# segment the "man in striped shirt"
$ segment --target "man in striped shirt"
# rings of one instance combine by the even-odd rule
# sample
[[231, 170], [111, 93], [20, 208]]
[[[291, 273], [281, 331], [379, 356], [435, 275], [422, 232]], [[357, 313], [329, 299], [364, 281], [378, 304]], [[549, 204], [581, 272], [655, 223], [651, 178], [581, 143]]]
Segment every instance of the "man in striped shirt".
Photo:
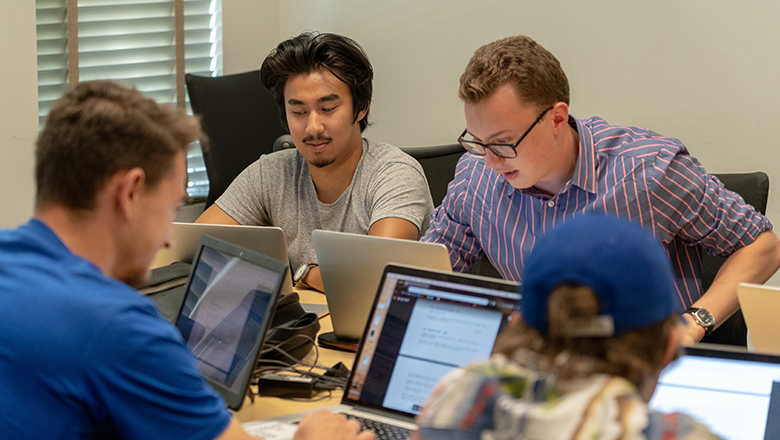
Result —
[[[769, 221], [735, 193], [725, 189], [717, 179], [709, 175], [679, 140], [665, 137], [643, 128], [611, 126], [598, 117], [578, 120], [568, 114], [569, 88], [567, 79], [556, 57], [528, 37], [519, 36], [497, 41], [477, 49], [460, 80], [459, 96], [465, 103], [466, 129], [458, 140], [469, 151], [459, 163], [446, 197], [432, 215], [429, 230], [421, 240], [442, 243], [449, 248], [454, 270], [465, 271], [485, 253], [504, 278], [520, 281], [525, 259], [532, 250], [537, 237], [561, 222], [592, 212], [620, 215], [649, 229], [666, 248], [672, 262], [679, 301], [690, 312], [683, 315], [690, 324], [686, 342], [698, 341], [737, 310], [736, 285], [740, 282], [764, 283], [780, 266], [780, 243]], [[706, 295], [701, 288], [701, 252], [705, 251], [729, 256]]]

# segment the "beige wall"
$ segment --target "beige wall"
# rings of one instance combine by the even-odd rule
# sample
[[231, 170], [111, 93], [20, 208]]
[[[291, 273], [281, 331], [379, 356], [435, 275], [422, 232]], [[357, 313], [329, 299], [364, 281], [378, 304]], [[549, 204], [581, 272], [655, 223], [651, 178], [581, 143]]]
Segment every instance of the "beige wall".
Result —
[[[653, 2], [627, 2], [619, 0], [536, 2], [505, 0], [425, 0], [287, 0], [267, 3], [271, 14], [278, 10], [278, 38], [265, 44], [269, 47], [284, 38], [309, 29], [342, 33], [354, 38], [367, 49], [376, 71], [374, 103], [371, 112], [376, 123], [366, 136], [401, 146], [452, 143], [464, 127], [462, 106], [455, 94], [460, 74], [472, 53], [480, 45], [513, 34], [528, 34], [552, 51], [564, 65], [572, 87], [571, 113], [578, 117], [597, 115], [614, 124], [645, 126], [663, 134], [681, 139], [710, 172], [767, 171], [775, 184], [780, 186], [779, 129], [774, 120], [775, 104], [780, 98], [780, 27], [776, 26], [780, 3], [755, 0], [740, 2], [713, 2], [709, 0], [660, 0]], [[251, 25], [228, 16], [248, 17], [232, 5], [237, 0], [224, 0], [226, 27]], [[769, 206], [769, 216], [780, 223], [780, 191], [771, 192]], [[226, 61], [249, 48], [226, 38]]]
[[0, 107], [0, 189], [0, 228], [15, 226], [27, 220], [32, 213], [34, 192], [33, 168], [34, 164], [34, 141], [37, 134], [38, 123], [37, 116], [37, 75], [35, 21], [35, 1], [16, 1], [7, 3], [4, 7], [5, 23], [0, 29], [0, 41], [13, 44], [0, 44], [0, 57], [6, 67], [0, 82], [0, 96], [2, 100]]
[[[598, 114], [614, 124], [637, 124], [683, 140], [710, 172], [765, 170], [776, 187], [780, 184], [779, 140], [774, 104], [780, 96], [780, 29], [775, 22], [780, 13], [780, 3], [752, 0], [740, 2], [714, 2], [707, 0], [661, 0], [643, 3], [612, 0], [541, 2], [445, 0], [223, 0], [226, 74], [254, 69], [280, 40], [306, 30], [336, 31], [353, 37], [368, 50], [376, 71], [375, 96], [372, 114], [376, 124], [366, 136], [403, 146], [452, 143], [464, 126], [462, 106], [455, 95], [458, 77], [474, 49], [485, 43], [514, 33], [531, 35], [559, 57], [572, 84], [572, 113], [580, 118]], [[33, 186], [33, 143], [37, 130], [34, 1], [10, 2], [5, 12], [10, 18], [0, 32], [3, 41], [15, 41], [0, 50], [7, 68], [0, 83], [3, 101], [0, 123], [0, 228], [22, 223], [32, 212]], [[769, 203], [769, 218], [780, 223], [780, 191], [772, 190]]]
[[[271, 48], [280, 40], [307, 30], [343, 33], [357, 40], [368, 52], [375, 69], [374, 100], [371, 111], [375, 124], [365, 136], [402, 146], [452, 144], [464, 126], [462, 105], [455, 95], [459, 77], [473, 51], [482, 44], [515, 34], [528, 34], [557, 55], [568, 75], [572, 91], [571, 113], [578, 117], [601, 116], [614, 125], [641, 125], [667, 136], [680, 138], [711, 173], [767, 171], [775, 189], [770, 192], [768, 216], [780, 225], [780, 159], [780, 129], [775, 121], [775, 104], [780, 98], [780, 28], [776, 24], [780, 3], [763, 0], [747, 0], [740, 2], [715, 2], [708, 0], [659, 0], [652, 2], [610, 0], [537, 2], [509, 0], [361, 0], [283, 0], [262, 2], [269, 15], [278, 14], [278, 33], [275, 40], [270, 29], [246, 30], [267, 25], [265, 15], [254, 24], [251, 15], [260, 16], [255, 2], [250, 15], [241, 13], [241, 0], [224, 0], [226, 27], [242, 27], [263, 46]], [[225, 39], [226, 67], [233, 57], [253, 51], [241, 41]], [[780, 274], [769, 283], [780, 285]]]
[[225, 75], [259, 69], [260, 65], [269, 52], [279, 41], [279, 0], [222, 0], [223, 10], [223, 48], [224, 60], [223, 67]]

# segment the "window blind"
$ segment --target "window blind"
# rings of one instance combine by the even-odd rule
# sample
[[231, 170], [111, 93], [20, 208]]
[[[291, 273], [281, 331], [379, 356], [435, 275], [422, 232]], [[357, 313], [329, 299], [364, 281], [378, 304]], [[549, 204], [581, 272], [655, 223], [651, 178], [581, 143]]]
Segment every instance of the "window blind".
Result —
[[[177, 69], [176, 34], [183, 35], [183, 60], [178, 60], [186, 73], [217, 76], [222, 74], [221, 0], [44, 0], [36, 0], [36, 16], [38, 47], [39, 122], [41, 127], [51, 106], [68, 88], [73, 77], [81, 81], [109, 79], [133, 86], [157, 102], [184, 105], [191, 112], [183, 83], [183, 73]], [[189, 195], [204, 198], [208, 192], [208, 182], [199, 146], [196, 142], [191, 147], [188, 155]], [[77, 47], [78, 55], [69, 65], [69, 17], [77, 17], [77, 27], [70, 23], [71, 33], [77, 33], [77, 46], [71, 40], [71, 47]], [[176, 21], [176, 9], [178, 1], [183, 5], [182, 20]], [[68, 14], [68, 7], [77, 7], [76, 13]]]

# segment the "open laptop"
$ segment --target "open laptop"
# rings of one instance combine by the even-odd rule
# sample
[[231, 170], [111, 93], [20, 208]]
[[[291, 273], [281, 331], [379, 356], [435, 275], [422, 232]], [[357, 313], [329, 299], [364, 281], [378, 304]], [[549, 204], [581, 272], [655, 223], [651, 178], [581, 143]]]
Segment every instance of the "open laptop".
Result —
[[714, 433], [725, 439], [738, 440], [780, 439], [780, 356], [752, 352], [720, 345], [699, 344], [683, 348], [683, 355], [662, 373], [654, 395], [650, 402], [650, 408], [666, 413], [679, 412], [687, 414], [705, 425]]
[[[490, 356], [497, 334], [509, 320], [512, 312], [520, 310], [520, 296], [517, 283], [471, 275], [428, 270], [409, 266], [388, 265], [384, 271], [370, 311], [370, 319], [365, 327], [341, 404], [328, 408], [360, 419], [364, 426], [370, 429], [378, 422], [410, 430], [415, 429], [414, 420], [435, 384], [449, 371], [463, 367], [476, 360], [485, 360]], [[303, 413], [277, 418], [274, 422], [292, 423], [302, 419]], [[262, 427], [264, 423], [250, 423], [243, 425], [251, 432]]]
[[[271, 257], [289, 264], [285, 237], [282, 229], [277, 227], [262, 226], [223, 225], [174, 222], [173, 226], [176, 234], [176, 243], [174, 247], [160, 250], [157, 255], [151, 267], [156, 268], [176, 262], [192, 262], [202, 235], [209, 235], [225, 241], [243, 246], [251, 250]], [[283, 284], [282, 294], [292, 293], [293, 286], [289, 270]]]
[[270, 324], [274, 310], [285, 276], [288, 272], [288, 264], [231, 243], [205, 235], [200, 242], [186, 287], [186, 295], [175, 323], [196, 359], [201, 374], [214, 389], [222, 394], [229, 407], [235, 410], [239, 409], [245, 397], [267, 329]]
[[311, 234], [319, 266], [335, 336], [338, 340], [355, 343], [354, 349], [363, 331], [385, 266], [391, 262], [447, 271], [452, 270], [447, 248], [443, 244], [426, 243], [415, 241], [320, 230], [316, 230]]
[[780, 288], [776, 287], [747, 283], [740, 283], [737, 287], [738, 298], [742, 312], [749, 334], [749, 346], [756, 351], [780, 354], [780, 321], [778, 321], [778, 312], [780, 312]]

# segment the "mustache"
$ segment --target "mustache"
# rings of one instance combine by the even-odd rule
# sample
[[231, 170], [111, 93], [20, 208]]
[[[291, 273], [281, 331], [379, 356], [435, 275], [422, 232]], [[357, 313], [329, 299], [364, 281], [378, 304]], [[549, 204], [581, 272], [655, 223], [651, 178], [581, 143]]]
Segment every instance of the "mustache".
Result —
[[318, 135], [316, 137], [312, 135], [309, 135], [304, 138], [302, 142], [305, 143], [317, 141], [325, 142], [329, 142], [332, 141], [332, 138], [324, 136]]

